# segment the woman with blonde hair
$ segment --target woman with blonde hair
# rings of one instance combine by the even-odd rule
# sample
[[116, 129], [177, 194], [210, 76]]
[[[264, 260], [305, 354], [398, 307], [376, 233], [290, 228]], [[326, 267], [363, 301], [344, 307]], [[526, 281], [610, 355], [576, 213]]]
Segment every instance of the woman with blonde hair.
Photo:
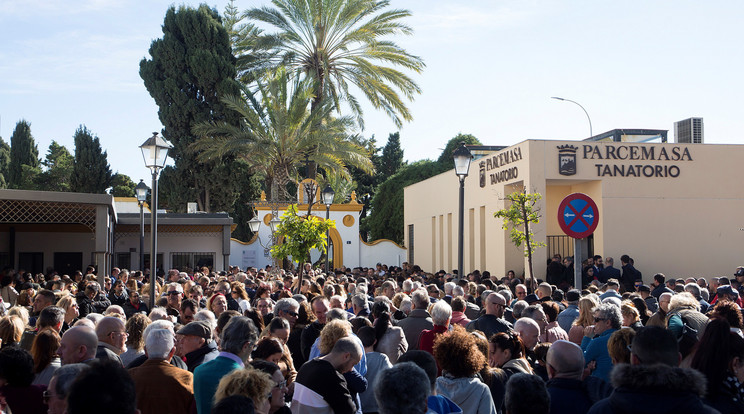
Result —
[[141, 313], [136, 313], [125, 322], [125, 330], [128, 335], [126, 341], [127, 350], [120, 355], [122, 362], [125, 367], [131, 362], [140, 356], [145, 354], [143, 349], [144, 347], [144, 339], [143, 334], [145, 329], [151, 322], [148, 316]]
[[60, 332], [63, 333], [76, 322], [79, 316], [79, 309], [77, 301], [73, 295], [68, 294], [65, 295], [57, 301], [56, 306], [61, 308], [65, 311], [65, 315], [63, 324], [62, 328]]
[[0, 318], [0, 335], [1, 347], [18, 346], [21, 340], [25, 326], [21, 318], [15, 315], [8, 315]]
[[636, 331], [644, 326], [643, 325], [640, 320], [640, 314], [631, 301], [624, 301], [621, 306], [621, 312], [623, 319], [622, 326], [631, 328]]
[[585, 328], [594, 324], [594, 309], [599, 305], [599, 301], [596, 295], [590, 294], [581, 298], [578, 303], [579, 311], [579, 315], [573, 323], [571, 328], [568, 333], [570, 341], [580, 346], [583, 337]]
[[24, 329], [30, 329], [29, 325], [29, 321], [30, 317], [29, 311], [26, 307], [20, 306], [13, 306], [7, 311], [7, 316], [16, 316], [20, 318], [23, 324]]
[[235, 395], [241, 395], [250, 398], [254, 403], [255, 413], [268, 414], [270, 406], [270, 401], [267, 396], [275, 385], [270, 375], [264, 372], [251, 368], [235, 369], [220, 380], [214, 398], [215, 405], [221, 400], [227, 397]]
[[344, 320], [332, 320], [334, 321], [327, 322], [321, 332], [318, 347], [321, 355], [325, 355], [331, 352], [332, 349], [336, 342], [341, 338], [351, 336], [352, 330], [350, 323]]

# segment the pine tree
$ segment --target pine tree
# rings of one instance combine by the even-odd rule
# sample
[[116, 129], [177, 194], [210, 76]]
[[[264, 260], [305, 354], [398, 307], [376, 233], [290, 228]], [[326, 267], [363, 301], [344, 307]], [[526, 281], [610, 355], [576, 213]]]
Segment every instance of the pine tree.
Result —
[[197, 9], [185, 6], [168, 8], [162, 28], [164, 36], [153, 41], [149, 51], [151, 58], [140, 61], [140, 75], [148, 91], [159, 107], [158, 115], [164, 127], [163, 136], [175, 146], [169, 153], [175, 163], [175, 167], [166, 167], [162, 173], [160, 184], [161, 205], [177, 211], [184, 211], [187, 202], [196, 201], [201, 211], [230, 211], [240, 190], [237, 180], [232, 176], [230, 161], [199, 162], [197, 158], [199, 154], [188, 147], [198, 139], [192, 132], [192, 126], [205, 121], [214, 122], [224, 121], [237, 126], [238, 116], [228, 110], [219, 98], [226, 95], [239, 95], [240, 91], [236, 80], [235, 58], [232, 54], [229, 35], [221, 23], [218, 13], [204, 4]]
[[42, 165], [47, 169], [37, 176], [37, 185], [38, 189], [46, 191], [57, 191], [66, 192], [70, 191], [70, 183], [73, 171], [74, 159], [66, 147], [53, 140], [50, 145]]
[[[7, 183], [9, 188], [24, 189], [29, 189], [29, 180], [34, 173], [39, 172], [40, 161], [38, 157], [38, 148], [31, 134], [30, 125], [27, 121], [22, 120], [18, 122], [10, 140], [10, 161], [8, 167]], [[27, 166], [24, 173], [23, 165]]]
[[122, 174], [117, 172], [112, 178], [112, 195], [115, 197], [135, 197], [135, 187], [136, 185], [133, 181], [128, 175]]
[[82, 124], [76, 131], [74, 136], [75, 148], [75, 153], [72, 177], [71, 180], [71, 191], [75, 192], [103, 194], [111, 184], [112, 178], [112, 173], [107, 160], [107, 152], [102, 150], [98, 137], [96, 137]]
[[7, 180], [10, 161], [10, 147], [0, 136], [0, 188], [7, 188], [8, 185]]

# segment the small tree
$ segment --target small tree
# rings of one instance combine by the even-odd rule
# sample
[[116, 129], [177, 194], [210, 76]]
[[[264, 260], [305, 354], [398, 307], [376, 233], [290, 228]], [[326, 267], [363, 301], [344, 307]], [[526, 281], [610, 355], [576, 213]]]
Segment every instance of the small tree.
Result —
[[539, 208], [536, 207], [537, 203], [542, 197], [540, 193], [528, 193], [524, 188], [519, 191], [514, 192], [505, 196], [503, 199], [509, 202], [509, 206], [494, 213], [495, 217], [503, 219], [502, 229], [507, 229], [511, 226], [511, 240], [518, 248], [524, 243], [524, 249], [525, 255], [528, 259], [528, 273], [531, 280], [531, 288], [534, 293], [536, 287], [533, 271], [533, 260], [532, 255], [536, 248], [545, 246], [544, 242], [538, 242], [534, 240], [534, 234], [531, 229], [531, 225], [539, 223], [541, 217]]
[[293, 261], [300, 263], [304, 260], [310, 258], [310, 251], [315, 248], [321, 251], [321, 253], [326, 253], [327, 248], [326, 233], [330, 228], [335, 228], [335, 220], [328, 220], [312, 215], [308, 217], [298, 215], [298, 208], [296, 204], [288, 206], [286, 212], [282, 215], [280, 224], [278, 224], [275, 237], [283, 242], [275, 244], [271, 247], [271, 254], [273, 257], [281, 260], [291, 256]]

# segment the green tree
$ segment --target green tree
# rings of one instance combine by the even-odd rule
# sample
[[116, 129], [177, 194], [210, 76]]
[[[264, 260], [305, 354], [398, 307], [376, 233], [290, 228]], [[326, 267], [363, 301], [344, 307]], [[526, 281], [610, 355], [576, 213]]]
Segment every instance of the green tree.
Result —
[[[26, 120], [22, 120], [17, 123], [10, 140], [10, 161], [8, 167], [7, 183], [9, 188], [22, 189], [34, 189], [33, 182], [36, 174], [40, 173], [40, 162], [38, 152], [38, 148], [32, 135], [31, 134], [30, 125]], [[26, 166], [25, 171], [23, 166]]]
[[102, 150], [100, 143], [99, 138], [95, 136], [82, 124], [76, 131], [74, 135], [75, 151], [72, 175], [70, 182], [70, 188], [72, 192], [92, 193], [103, 194], [111, 184], [112, 174], [107, 158], [107, 152]]
[[128, 175], [123, 174], [116, 172], [112, 177], [111, 183], [112, 189], [112, 195], [115, 197], [135, 197], [135, 189], [136, 185], [133, 181]]
[[53, 140], [48, 149], [45, 158], [42, 163], [45, 169], [37, 178], [37, 188], [47, 191], [55, 191], [66, 192], [70, 191], [72, 174], [74, 165], [74, 159], [66, 147]]
[[192, 147], [202, 153], [200, 159], [213, 160], [225, 157], [235, 157], [243, 160], [256, 172], [265, 178], [265, 187], [269, 192], [271, 200], [288, 200], [292, 198], [287, 189], [287, 184], [300, 182], [298, 168], [304, 164], [306, 157], [330, 174], [341, 174], [348, 179], [347, 165], [353, 165], [371, 172], [373, 167], [365, 151], [347, 138], [346, 130], [351, 122], [349, 118], [331, 118], [332, 107], [328, 104], [311, 112], [309, 103], [313, 98], [312, 89], [307, 82], [296, 80], [291, 82], [286, 71], [279, 69], [276, 73], [258, 82], [257, 92], [252, 93], [246, 89], [245, 96], [228, 96], [222, 100], [228, 107], [240, 115], [241, 121], [239, 126], [224, 122], [204, 122], [195, 126], [193, 132], [203, 138]]
[[378, 177], [380, 183], [397, 172], [404, 164], [404, 153], [400, 143], [400, 136], [398, 132], [389, 134], [388, 141], [382, 150], [382, 154], [379, 160]]
[[300, 216], [298, 213], [298, 208], [296, 204], [288, 205], [286, 212], [281, 217], [281, 221], [277, 228], [276, 236], [281, 242], [273, 245], [271, 248], [271, 254], [273, 257], [281, 260], [291, 256], [293, 261], [300, 263], [306, 260], [310, 263], [310, 253], [312, 249], [317, 249], [322, 253], [326, 253], [327, 246], [326, 233], [330, 228], [335, 228], [335, 220], [327, 220], [314, 215], [306, 216]]
[[444, 169], [444, 171], [454, 168], [453, 151], [463, 143], [467, 145], [482, 145], [482, 143], [474, 136], [470, 134], [457, 133], [459, 134], [448, 141], [446, 145], [437, 161]]
[[370, 236], [372, 240], [387, 238], [399, 243], [403, 243], [404, 216], [404, 187], [441, 173], [445, 171], [438, 163], [428, 160], [423, 160], [405, 166], [379, 186], [371, 202], [371, 213], [365, 220], [370, 232]]
[[162, 173], [160, 191], [162, 206], [178, 211], [185, 211], [187, 201], [196, 201], [201, 211], [230, 211], [240, 191], [237, 180], [232, 173], [231, 159], [224, 159], [208, 162], [199, 162], [197, 153], [188, 148], [198, 139], [192, 132], [192, 127], [201, 122], [222, 122], [238, 126], [237, 114], [231, 113], [219, 99], [223, 96], [240, 94], [239, 86], [236, 81], [235, 58], [232, 54], [230, 38], [216, 11], [203, 4], [196, 9], [185, 6], [168, 8], [162, 28], [164, 37], [153, 41], [149, 50], [151, 59], [144, 58], [140, 63], [140, 75], [148, 91], [159, 107], [158, 116], [164, 127], [163, 136], [175, 146], [169, 153], [176, 167], [167, 167]]
[[10, 146], [0, 136], [0, 188], [7, 188], [8, 184], [7, 177], [8, 179], [8, 175], [10, 160]]
[[241, 68], [247, 70], [284, 65], [299, 76], [304, 75], [313, 81], [314, 96], [313, 108], [317, 108], [327, 101], [332, 101], [335, 108], [339, 109], [341, 100], [348, 103], [354, 114], [359, 125], [363, 127], [362, 109], [357, 99], [350, 92], [350, 86], [356, 86], [376, 109], [382, 109], [400, 127], [404, 121], [409, 121], [413, 118], [402, 97], [410, 100], [421, 91], [418, 85], [399, 68], [420, 73], [426, 65], [419, 57], [410, 54], [387, 37], [412, 34], [412, 29], [400, 21], [411, 15], [410, 11], [399, 9], [387, 10], [390, 2], [386, 0], [273, 0], [274, 7], [253, 8], [246, 13], [249, 18], [266, 25], [276, 28], [278, 32], [260, 34], [255, 40], [256, 53], [269, 52], [272, 56], [270, 60], [260, 59], [254, 61], [255, 65]]
[[532, 256], [537, 247], [545, 247], [545, 243], [535, 241], [531, 226], [538, 223], [541, 217], [539, 208], [537, 204], [542, 197], [540, 193], [529, 193], [523, 188], [505, 196], [504, 200], [508, 203], [508, 207], [494, 213], [494, 217], [503, 219], [502, 227], [504, 230], [511, 228], [510, 234], [511, 239], [515, 246], [520, 247], [524, 244], [524, 253], [528, 260], [528, 274], [532, 281], [532, 291], [536, 290], [536, 283], [533, 272], [533, 267]]

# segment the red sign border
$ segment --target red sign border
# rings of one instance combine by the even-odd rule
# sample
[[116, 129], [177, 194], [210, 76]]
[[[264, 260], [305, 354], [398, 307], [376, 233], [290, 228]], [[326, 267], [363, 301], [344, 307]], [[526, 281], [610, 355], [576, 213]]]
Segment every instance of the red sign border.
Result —
[[[572, 193], [564, 198], [559, 205], [557, 217], [559, 225], [566, 235], [576, 239], [582, 239], [587, 237], [595, 231], [599, 222], [599, 210], [595, 202], [587, 195], [583, 193]], [[574, 232], [564, 223], [563, 212], [568, 204], [572, 201], [577, 199], [585, 200], [595, 212], [595, 219], [591, 227], [585, 231], [580, 233]]]

